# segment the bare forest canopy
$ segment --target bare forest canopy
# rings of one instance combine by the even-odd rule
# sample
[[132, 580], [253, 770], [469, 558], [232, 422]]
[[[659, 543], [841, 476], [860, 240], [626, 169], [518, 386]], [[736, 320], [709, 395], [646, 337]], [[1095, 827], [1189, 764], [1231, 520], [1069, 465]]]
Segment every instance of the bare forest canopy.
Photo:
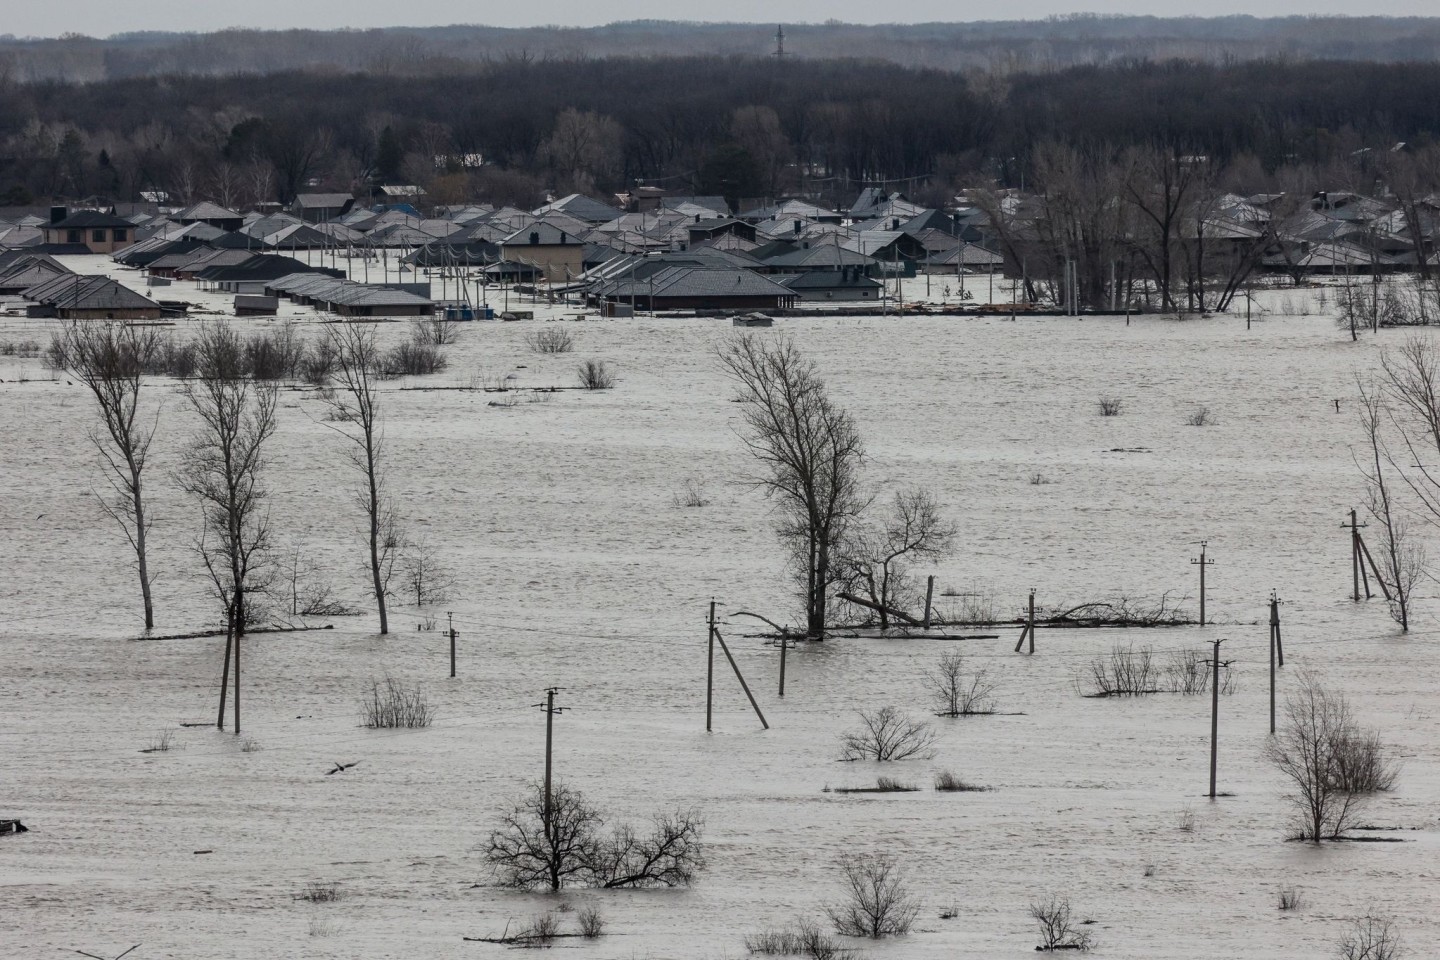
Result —
[[1440, 62], [1251, 61], [1228, 64], [1130, 62], [995, 79], [863, 61], [777, 61], [772, 58], [696, 57], [498, 62], [456, 77], [289, 73], [264, 77], [139, 78], [91, 83], [0, 84], [0, 206], [46, 197], [137, 199], [141, 190], [163, 190], [179, 201], [217, 196], [216, 184], [263, 183], [264, 199], [287, 201], [309, 186], [362, 191], [375, 182], [421, 183], [436, 204], [479, 197], [524, 205], [550, 191], [580, 191], [602, 196], [643, 180], [672, 189], [747, 198], [803, 193], [848, 202], [865, 183], [887, 183], [914, 196], [979, 180], [1023, 187], [1038, 145], [1058, 143], [1103, 152], [1141, 145], [1207, 157], [1244, 172], [1256, 191], [1283, 170], [1312, 167], [1331, 189], [1375, 187], [1351, 177], [1358, 157], [1387, 155], [1401, 141], [1412, 151], [1431, 145], [1440, 126]]
[[[121, 34], [102, 40], [72, 33], [57, 39], [0, 38], [0, 73], [20, 82], [60, 81], [91, 82], [146, 76], [183, 76], [341, 71], [415, 75], [447, 75], [507, 59], [563, 60], [622, 57], [767, 56], [775, 50], [776, 24], [702, 23], [635, 21], [590, 28], [539, 27], [514, 29], [471, 25], [326, 31], [233, 29], [204, 34], [154, 32]], [[1440, 59], [1440, 19], [1367, 17], [1171, 18], [1080, 14], [1035, 21], [862, 25], [834, 22], [785, 25], [785, 53], [791, 59], [860, 58], [935, 69], [1015, 73], [1136, 59], [1222, 62], [1262, 59], [1330, 59], [1387, 62]]]

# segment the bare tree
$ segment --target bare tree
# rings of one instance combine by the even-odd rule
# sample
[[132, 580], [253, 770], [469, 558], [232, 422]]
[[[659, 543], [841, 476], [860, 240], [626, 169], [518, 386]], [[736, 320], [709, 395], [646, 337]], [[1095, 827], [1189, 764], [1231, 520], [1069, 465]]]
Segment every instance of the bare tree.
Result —
[[266, 493], [260, 481], [265, 464], [264, 449], [276, 427], [277, 386], [255, 381], [245, 375], [244, 344], [232, 328], [222, 323], [203, 324], [195, 341], [197, 365], [195, 378], [184, 383], [184, 394], [202, 423], [192, 442], [178, 477], [181, 487], [200, 503], [204, 524], [196, 546], [225, 611], [228, 638], [242, 636], [249, 621], [248, 594], [263, 585], [258, 577], [270, 542], [269, 516], [264, 507]]
[[334, 358], [333, 377], [337, 388], [326, 395], [335, 422], [331, 425], [350, 442], [349, 458], [363, 478], [356, 498], [366, 517], [372, 594], [376, 601], [381, 635], [388, 634], [387, 588], [396, 550], [399, 545], [392, 504], [385, 490], [383, 427], [381, 420], [378, 388], [383, 358], [373, 326], [343, 323], [330, 326], [327, 336]]
[[849, 761], [865, 760], [884, 761], [897, 761], [915, 758], [924, 759], [932, 755], [931, 749], [936, 738], [932, 727], [926, 722], [912, 720], [908, 715], [894, 707], [889, 706], [873, 711], [858, 710], [862, 726], [841, 736], [842, 750], [841, 759]]
[[590, 873], [601, 843], [598, 833], [602, 820], [598, 810], [589, 805], [580, 792], [561, 784], [553, 784], [547, 823], [544, 784], [534, 782], [520, 802], [502, 818], [501, 823], [490, 835], [486, 857], [502, 883], [515, 888], [560, 890], [565, 883], [584, 880]]
[[1397, 960], [1404, 955], [1402, 942], [1390, 918], [1368, 915], [1353, 921], [1351, 928], [1339, 944], [1339, 954], [1342, 960]]
[[278, 576], [279, 584], [284, 590], [275, 589], [291, 617], [320, 616], [337, 616], [349, 612], [344, 603], [336, 598], [333, 585], [314, 562], [297, 547], [292, 547], [283, 557]]
[[639, 835], [628, 825], [619, 827], [598, 847], [592, 871], [594, 885], [604, 888], [644, 888], [689, 886], [705, 864], [701, 839], [703, 819], [695, 810], [681, 810], [670, 814], [660, 814], [653, 818], [651, 831], [646, 835]]
[[1364, 795], [1350, 789], [1341, 773], [1340, 756], [1350, 750], [1358, 734], [1344, 695], [1325, 690], [1314, 677], [1306, 677], [1299, 688], [1286, 698], [1284, 725], [1266, 746], [1266, 756], [1290, 782], [1291, 791], [1285, 798], [1296, 809], [1300, 823], [1298, 838], [1317, 842], [1338, 837], [1350, 827], [1364, 799]]
[[1427, 570], [1424, 547], [1413, 539], [1408, 525], [1393, 501], [1384, 473], [1383, 461], [1393, 463], [1382, 436], [1382, 419], [1385, 414], [1384, 404], [1379, 392], [1360, 384], [1360, 418], [1369, 448], [1360, 466], [1366, 482], [1367, 509], [1380, 528], [1381, 569], [1376, 574], [1390, 584], [1390, 607], [1392, 616], [1402, 627], [1402, 631], [1408, 631], [1410, 600], [1414, 589]]
[[144, 472], [159, 413], [142, 421], [140, 413], [143, 373], [161, 346], [156, 332], [118, 323], [81, 322], [68, 327], [52, 341], [51, 357], [92, 392], [104, 429], [90, 429], [89, 436], [103, 460], [105, 478], [114, 495], [96, 497], [102, 508], [120, 527], [136, 556], [146, 630], [154, 628], [154, 616], [151, 589], [153, 578], [148, 569], [146, 539], [151, 521], [145, 510]]
[[924, 682], [938, 716], [954, 717], [994, 713], [993, 693], [996, 687], [984, 668], [970, 672], [967, 668], [966, 659], [961, 653], [952, 651], [942, 655], [935, 668], [924, 673]]
[[492, 832], [486, 856], [503, 884], [522, 888], [559, 890], [568, 882], [611, 889], [689, 886], [705, 864], [702, 844], [703, 820], [697, 811], [685, 810], [654, 816], [649, 834], [639, 835], [628, 825], [619, 826], [607, 837], [601, 837], [602, 816], [579, 792], [557, 783], [552, 790], [547, 828], [544, 784], [534, 782], [525, 796]]
[[404, 544], [401, 548], [400, 566], [403, 583], [408, 594], [413, 597], [415, 606], [419, 607], [449, 599], [455, 586], [455, 579], [451, 571], [439, 558], [437, 551], [427, 538], [422, 537], [413, 544]]
[[957, 529], [955, 524], [942, 518], [937, 499], [931, 491], [919, 487], [896, 493], [889, 512], [877, 527], [859, 526], [846, 538], [839, 563], [848, 586], [877, 607], [882, 631], [889, 626], [889, 610], [906, 602], [911, 592], [907, 569], [914, 561], [939, 559], [952, 551]]
[[718, 350], [724, 370], [738, 386], [744, 426], [743, 441], [764, 472], [756, 483], [778, 502], [781, 515], [778, 532], [797, 565], [806, 614], [807, 634], [818, 639], [824, 636], [829, 590], [839, 575], [834, 556], [849, 524], [866, 506], [858, 478], [864, 455], [863, 444], [851, 416], [833, 403], [814, 366], [788, 338], [774, 342], [745, 335], [729, 341]]
[[1052, 896], [1047, 900], [1030, 903], [1028, 913], [1036, 921], [1042, 943], [1036, 949], [1042, 951], [1052, 951], [1064, 949], [1072, 949], [1084, 952], [1092, 949], [1094, 943], [1090, 932], [1081, 929], [1074, 919], [1073, 911], [1069, 899], [1065, 897]]
[[843, 899], [825, 908], [838, 933], [845, 936], [880, 938], [907, 934], [919, 912], [920, 905], [911, 895], [905, 881], [904, 872], [896, 858], [889, 854], [858, 854], [842, 857], [839, 864], [842, 873]]

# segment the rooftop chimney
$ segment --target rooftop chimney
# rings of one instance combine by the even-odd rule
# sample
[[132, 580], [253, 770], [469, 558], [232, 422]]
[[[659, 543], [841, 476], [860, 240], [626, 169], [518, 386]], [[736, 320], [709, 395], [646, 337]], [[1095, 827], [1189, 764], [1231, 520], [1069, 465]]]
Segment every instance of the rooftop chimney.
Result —
[[69, 213], [67, 206], [52, 206], [50, 209], [50, 223], [55, 224], [60, 222], [67, 218]]

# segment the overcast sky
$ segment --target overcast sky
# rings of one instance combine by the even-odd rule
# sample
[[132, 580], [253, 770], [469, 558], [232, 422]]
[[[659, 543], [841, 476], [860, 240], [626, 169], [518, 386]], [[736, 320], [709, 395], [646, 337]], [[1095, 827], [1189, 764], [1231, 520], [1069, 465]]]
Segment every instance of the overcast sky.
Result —
[[1260, 8], [1251, 0], [1069, 0], [908, 0], [903, 4], [861, 0], [727, 0], [723, 3], [675, 0], [491, 0], [467, 3], [454, 0], [242, 0], [59, 0], [8, 0], [0, 20], [0, 32], [23, 36], [54, 36], [70, 31], [99, 36], [138, 30], [206, 31], [231, 26], [270, 28], [325, 28], [476, 23], [505, 26], [550, 24], [588, 26], [629, 19], [722, 20], [734, 22], [818, 22], [832, 18], [856, 23], [1023, 19], [1082, 10], [1100, 13], [1140, 13], [1167, 16], [1212, 16], [1247, 12], [1272, 16], [1296, 14], [1440, 15], [1434, 0], [1371, 0], [1359, 5], [1350, 0], [1272, 0]]

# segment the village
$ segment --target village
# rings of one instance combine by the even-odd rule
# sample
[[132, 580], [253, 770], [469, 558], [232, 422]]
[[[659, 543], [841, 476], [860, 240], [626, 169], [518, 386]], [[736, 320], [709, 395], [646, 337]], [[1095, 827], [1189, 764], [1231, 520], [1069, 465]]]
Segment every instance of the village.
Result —
[[[319, 313], [342, 318], [393, 318], [438, 315], [455, 320], [594, 315], [821, 312], [896, 314], [919, 312], [1126, 313], [1169, 308], [1204, 312], [1242, 307], [1255, 287], [1298, 285], [1309, 279], [1417, 274], [1423, 284], [1435, 267], [1440, 198], [1378, 199], [1341, 191], [1296, 199], [1283, 194], [1196, 196], [1174, 225], [1175, 281], [1184, 278], [1184, 295], [1162, 287], [1145, 273], [1144, 237], [1133, 236], [1105, 262], [1071, 255], [1061, 211], [1041, 197], [1013, 191], [957, 196], [951, 209], [923, 208], [898, 193], [867, 187], [846, 210], [831, 210], [794, 198], [735, 211], [719, 196], [672, 196], [645, 186], [606, 203], [581, 194], [565, 195], [529, 212], [486, 204], [426, 207], [419, 187], [381, 187], [368, 204], [346, 193], [301, 193], [289, 207], [236, 212], [206, 199], [178, 209], [155, 203], [90, 202], [34, 211], [0, 210], [0, 296], [31, 317], [174, 320], [198, 306], [206, 315], [261, 316]], [[116, 269], [95, 271], [97, 257], [108, 257]]]

